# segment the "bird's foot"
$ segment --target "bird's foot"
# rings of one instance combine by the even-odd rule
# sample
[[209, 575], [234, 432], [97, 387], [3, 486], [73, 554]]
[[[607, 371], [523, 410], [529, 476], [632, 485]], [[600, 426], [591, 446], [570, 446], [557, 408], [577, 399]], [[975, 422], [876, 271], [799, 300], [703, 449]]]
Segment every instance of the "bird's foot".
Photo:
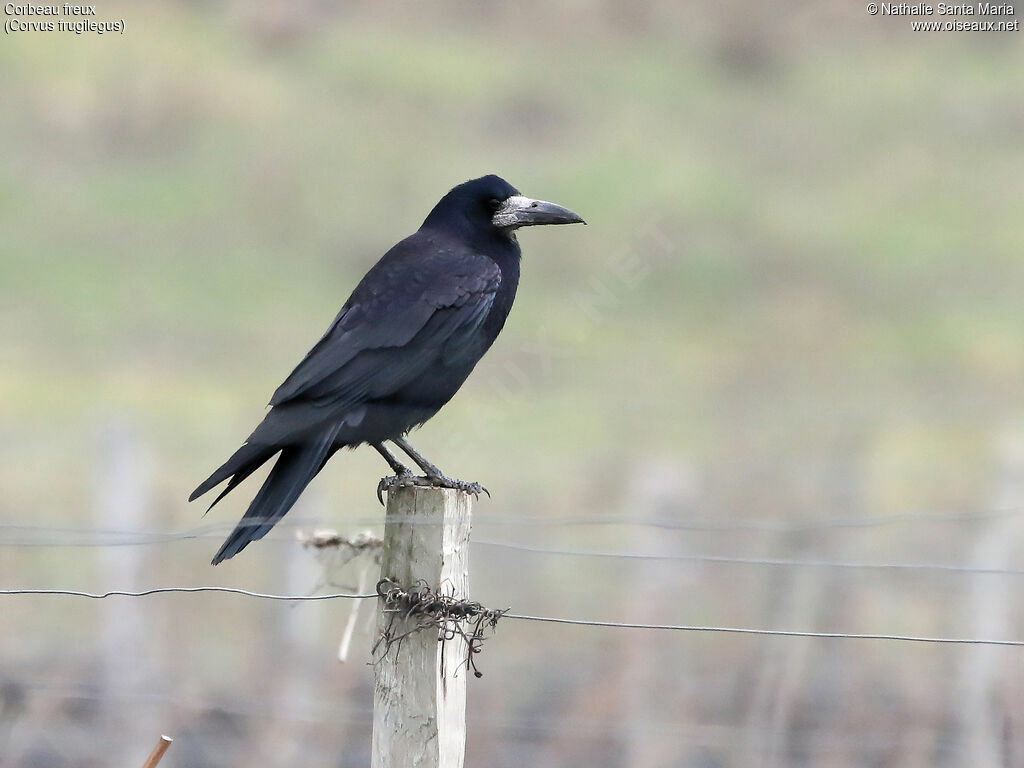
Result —
[[490, 497], [489, 491], [478, 482], [470, 482], [449, 478], [439, 473], [436, 475], [430, 475], [424, 478], [416, 478], [419, 479], [425, 479], [429, 485], [436, 487], [449, 488], [472, 494], [476, 500], [482, 492]]
[[397, 488], [424, 484], [416, 481], [421, 481], [425, 478], [414, 477], [410, 471], [406, 470], [395, 475], [388, 476], [381, 478], [377, 487], [377, 497], [382, 506], [384, 506], [383, 493]]
[[441, 474], [426, 476], [415, 476], [407, 472], [381, 478], [377, 488], [377, 497], [383, 506], [383, 493], [399, 488], [412, 486], [450, 488], [472, 494], [477, 500], [482, 492], [490, 497], [489, 491], [479, 483], [452, 479]]

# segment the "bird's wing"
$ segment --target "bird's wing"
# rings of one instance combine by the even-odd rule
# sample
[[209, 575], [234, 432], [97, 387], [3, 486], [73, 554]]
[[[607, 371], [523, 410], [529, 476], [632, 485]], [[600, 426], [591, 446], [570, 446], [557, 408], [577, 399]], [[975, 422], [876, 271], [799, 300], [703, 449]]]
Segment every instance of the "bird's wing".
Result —
[[405, 258], [383, 259], [366, 276], [326, 332], [274, 394], [269, 404], [276, 406], [299, 399], [322, 405], [355, 404], [367, 398], [383, 396], [400, 388], [440, 355], [445, 362], [459, 356], [459, 350], [472, 339], [489, 312], [501, 281], [501, 271], [489, 257], [473, 253], [435, 250], [428, 255]]

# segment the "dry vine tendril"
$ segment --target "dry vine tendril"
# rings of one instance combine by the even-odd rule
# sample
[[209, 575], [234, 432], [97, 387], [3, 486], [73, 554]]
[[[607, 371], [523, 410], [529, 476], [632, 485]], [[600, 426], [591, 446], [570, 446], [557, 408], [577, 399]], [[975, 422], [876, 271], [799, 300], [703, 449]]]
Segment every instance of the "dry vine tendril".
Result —
[[[384, 611], [392, 615], [387, 628], [375, 644], [373, 650], [375, 655], [381, 643], [385, 643], [384, 654], [389, 652], [393, 644], [398, 643], [398, 654], [402, 640], [417, 631], [434, 628], [438, 630], [438, 641], [442, 643], [461, 636], [466, 642], [468, 651], [465, 664], [479, 679], [482, 675], [475, 663], [474, 656], [481, 651], [486, 629], [494, 630], [498, 621], [509, 609], [487, 609], [477, 602], [459, 599], [434, 590], [423, 581], [418, 581], [407, 591], [390, 579], [381, 579], [377, 585], [376, 592], [384, 601]], [[395, 617], [415, 622], [411, 628], [397, 635], [393, 631]]]

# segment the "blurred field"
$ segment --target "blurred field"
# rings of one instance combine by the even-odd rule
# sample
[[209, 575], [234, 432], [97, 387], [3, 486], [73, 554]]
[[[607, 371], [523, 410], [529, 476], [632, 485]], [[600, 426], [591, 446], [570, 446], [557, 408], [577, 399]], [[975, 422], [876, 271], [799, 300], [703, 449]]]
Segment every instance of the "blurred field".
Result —
[[[273, 389], [326, 326], [366, 267], [418, 223], [450, 185], [489, 172], [582, 213], [590, 226], [523, 233], [524, 271], [516, 306], [501, 338], [456, 399], [417, 435], [417, 445], [451, 474], [484, 482], [494, 494], [477, 505], [474, 596], [485, 604], [568, 617], [797, 629], [1024, 639], [1024, 617], [1011, 599], [1019, 575], [770, 566], [554, 556], [493, 547], [488, 540], [544, 548], [702, 556], [945, 564], [1019, 570], [1024, 519], [991, 511], [1024, 509], [1024, 145], [1023, 50], [1019, 33], [925, 35], [842, 3], [768, 9], [738, 1], [685, 11], [670, 3], [495, 6], [474, 4], [168, 3], [100, 5], [100, 17], [127, 19], [125, 36], [13, 35], [0, 48], [0, 574], [4, 586], [98, 589], [218, 583], [277, 592], [312, 592], [324, 574], [287, 525], [217, 570], [206, 565], [222, 535], [145, 546], [89, 547], [90, 535], [60, 528], [180, 532], [206, 523], [231, 528], [257, 484], [252, 481], [204, 520], [186, 494], [248, 434]], [[613, 631], [506, 624], [484, 648], [482, 681], [472, 681], [469, 765], [988, 766], [1024, 764], [1020, 650]], [[267, 604], [214, 594], [102, 603], [3, 597], [0, 643], [0, 766], [105, 765], [142, 760], [159, 730], [178, 735], [168, 765], [365, 765], [369, 756], [370, 635], [361, 633], [348, 666], [332, 660], [348, 606]], [[291, 517], [353, 531], [381, 521], [373, 490], [385, 467], [371, 450], [336, 457]], [[576, 524], [606, 517], [668, 521], [684, 528]]]

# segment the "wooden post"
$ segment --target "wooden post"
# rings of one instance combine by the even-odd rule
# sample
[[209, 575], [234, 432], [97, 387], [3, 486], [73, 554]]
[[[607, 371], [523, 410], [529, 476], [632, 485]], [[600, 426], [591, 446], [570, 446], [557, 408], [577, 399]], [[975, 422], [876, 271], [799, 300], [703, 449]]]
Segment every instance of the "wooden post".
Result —
[[[413, 632], [388, 648], [382, 643], [375, 656], [375, 689], [371, 768], [463, 768], [465, 748], [466, 664], [468, 650], [466, 640], [457, 634], [441, 643], [436, 628]], [[471, 523], [471, 500], [468, 494], [450, 489], [412, 486], [389, 491], [381, 575], [408, 590], [420, 580], [434, 590], [465, 600], [468, 592], [468, 548]], [[383, 599], [378, 601], [378, 632], [397, 637], [414, 628], [416, 620], [383, 611]]]
[[[964, 646], [960, 664], [959, 684], [952, 689], [951, 711], [957, 714], [963, 764], [976, 768], [991, 768], [1004, 765], [1021, 765], [1014, 752], [1020, 749], [1021, 737], [1013, 731], [1015, 712], [1009, 705], [1016, 699], [1007, 673], [1013, 663], [1001, 649], [990, 646]], [[1004, 637], [1013, 635], [1012, 621], [1017, 600], [1016, 585], [1008, 579], [991, 573], [976, 573], [970, 579], [970, 590], [965, 593], [964, 624], [979, 636]], [[1018, 516], [1009, 515], [981, 523], [967, 561], [981, 569], [1011, 568], [1019, 555], [1024, 523]], [[997, 446], [1001, 467], [993, 503], [993, 509], [1013, 509], [1024, 495], [1024, 436], [1012, 431], [1001, 437]]]

